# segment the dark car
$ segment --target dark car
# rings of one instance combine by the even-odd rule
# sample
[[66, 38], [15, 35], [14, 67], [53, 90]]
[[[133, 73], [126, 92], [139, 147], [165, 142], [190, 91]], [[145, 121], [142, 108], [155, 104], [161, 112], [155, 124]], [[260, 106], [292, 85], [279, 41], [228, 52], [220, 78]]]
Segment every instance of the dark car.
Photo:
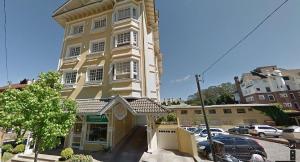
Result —
[[[220, 135], [212, 138], [212, 140], [217, 141], [218, 141], [224, 144], [225, 153], [233, 156], [243, 161], [249, 161], [251, 158], [252, 154], [258, 154], [266, 158], [268, 156], [267, 155], [263, 147], [258, 143], [256, 141], [246, 137], [241, 137], [233, 135]], [[204, 154], [208, 159], [212, 160], [212, 156], [210, 147], [208, 141], [202, 141], [197, 144], [198, 150], [198, 152]]]
[[249, 126], [239, 126], [232, 128], [228, 129], [228, 132], [231, 134], [249, 134]]

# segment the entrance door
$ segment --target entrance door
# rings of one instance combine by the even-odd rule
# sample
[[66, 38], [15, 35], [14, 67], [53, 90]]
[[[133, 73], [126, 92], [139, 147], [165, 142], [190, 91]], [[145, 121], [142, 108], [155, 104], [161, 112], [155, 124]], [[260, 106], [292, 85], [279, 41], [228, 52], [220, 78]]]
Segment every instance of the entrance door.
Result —
[[72, 145], [70, 145], [74, 148], [79, 148], [80, 146], [81, 137], [82, 127], [82, 123], [75, 123], [73, 130], [72, 137], [71, 136], [72, 140]]
[[178, 150], [178, 144], [177, 129], [175, 128], [171, 128], [167, 129], [158, 129], [157, 133], [158, 147], [162, 149], [167, 149]]
[[136, 126], [143, 126], [147, 125], [147, 120], [146, 115], [142, 115], [138, 116], [135, 116], [136, 122]]

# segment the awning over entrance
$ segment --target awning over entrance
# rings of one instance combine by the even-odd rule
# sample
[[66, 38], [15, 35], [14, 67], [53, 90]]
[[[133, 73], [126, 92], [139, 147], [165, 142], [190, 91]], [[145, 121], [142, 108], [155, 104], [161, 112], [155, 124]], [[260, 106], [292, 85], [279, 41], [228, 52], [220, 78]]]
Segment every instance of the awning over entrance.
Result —
[[152, 100], [148, 98], [125, 98], [120, 96], [116, 96], [116, 97], [108, 99], [95, 99], [77, 100], [78, 109], [78, 113], [81, 114], [91, 114], [89, 113], [96, 114], [103, 114], [109, 109], [117, 103], [121, 103], [125, 107], [133, 114], [136, 115], [149, 114], [153, 114], [168, 113], [169, 111], [164, 107]]

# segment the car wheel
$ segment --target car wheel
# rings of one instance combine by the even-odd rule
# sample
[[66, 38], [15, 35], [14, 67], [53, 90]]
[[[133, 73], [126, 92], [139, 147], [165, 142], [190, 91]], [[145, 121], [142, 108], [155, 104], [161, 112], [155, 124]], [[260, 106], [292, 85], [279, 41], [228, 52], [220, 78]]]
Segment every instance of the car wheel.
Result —
[[265, 134], [263, 133], [259, 133], [258, 136], [264, 138], [265, 136]]
[[212, 153], [209, 153], [207, 156], [208, 159], [212, 161], [213, 161], [213, 157]]

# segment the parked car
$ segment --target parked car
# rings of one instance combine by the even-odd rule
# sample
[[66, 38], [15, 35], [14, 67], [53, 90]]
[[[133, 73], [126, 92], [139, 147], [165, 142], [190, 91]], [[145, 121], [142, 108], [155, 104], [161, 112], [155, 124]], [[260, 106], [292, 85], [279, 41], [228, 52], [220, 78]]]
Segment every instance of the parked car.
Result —
[[183, 127], [183, 128], [191, 133], [193, 133], [199, 128], [195, 127]]
[[[223, 129], [219, 128], [210, 128], [211, 135], [214, 136], [221, 134], [227, 135], [230, 133], [225, 132]], [[199, 136], [203, 137], [207, 137], [208, 136], [208, 132], [207, 129], [202, 129], [199, 134]]]
[[[268, 156], [267, 155], [263, 147], [256, 141], [252, 139], [246, 137], [242, 137], [233, 135], [220, 135], [213, 137], [212, 140], [217, 141], [218, 141], [224, 144], [225, 153], [233, 156], [243, 161], [248, 161], [252, 158], [252, 154], [258, 154], [266, 158]], [[205, 155], [208, 159], [212, 160], [212, 155], [209, 143], [208, 141], [204, 141], [197, 143], [198, 151], [201, 154]]]
[[269, 136], [278, 137], [282, 135], [282, 130], [278, 129], [274, 127], [272, 127], [268, 125], [251, 125], [249, 128], [249, 134], [256, 136], [259, 135], [257, 136], [264, 137]]
[[300, 127], [298, 126], [292, 126], [288, 127], [283, 130], [282, 136], [285, 140], [286, 139], [291, 142], [294, 141], [292, 142], [300, 143]]
[[228, 132], [231, 134], [249, 134], [249, 126], [243, 125], [239, 126], [237, 126], [233, 128], [228, 129]]

